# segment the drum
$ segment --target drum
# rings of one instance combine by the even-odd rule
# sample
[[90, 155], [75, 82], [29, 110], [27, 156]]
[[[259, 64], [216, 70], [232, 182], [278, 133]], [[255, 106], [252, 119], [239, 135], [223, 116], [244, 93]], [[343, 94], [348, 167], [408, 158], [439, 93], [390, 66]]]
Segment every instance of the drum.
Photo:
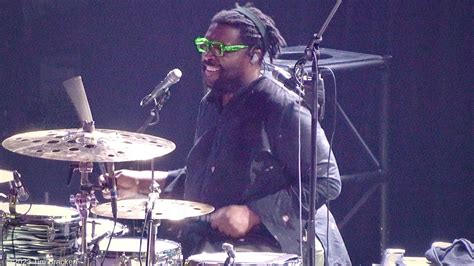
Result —
[[2, 229], [0, 236], [2, 240], [0, 246], [8, 265], [18, 264], [23, 265], [29, 264], [42, 265], [57, 265], [63, 263], [69, 265], [75, 265], [78, 261], [75, 253], [78, 249], [77, 240], [79, 233], [79, 223], [80, 219], [79, 214], [75, 209], [63, 207], [47, 205], [37, 205], [21, 204], [16, 206], [17, 215], [14, 216], [9, 213], [8, 203], [0, 203], [0, 212], [1, 214], [0, 225]]
[[94, 239], [100, 238], [107, 237], [114, 231], [113, 236], [115, 237], [124, 235], [128, 233], [128, 227], [118, 222], [117, 222], [114, 230], [114, 222], [111, 220], [100, 218], [87, 218], [87, 242], [90, 243]]
[[[260, 266], [267, 265], [287, 265], [291, 266], [296, 265], [302, 265], [301, 260], [298, 255], [283, 253], [261, 252], [236, 252], [234, 263], [233, 265], [252, 266], [256, 265]], [[203, 253], [195, 255], [189, 257], [187, 261], [187, 265], [192, 266], [217, 266], [224, 265], [228, 257], [226, 253], [222, 252], [220, 253]]]
[[[99, 253], [96, 259], [96, 265], [101, 265], [102, 260], [104, 260], [104, 266], [113, 266], [117, 265], [124, 266], [133, 266], [140, 265], [140, 258], [144, 266], [146, 261], [147, 240], [143, 238], [141, 249], [140, 248], [140, 238], [120, 238], [113, 238], [107, 251], [106, 251], [109, 240], [108, 238], [101, 241], [99, 245], [100, 249]], [[156, 246], [155, 255], [156, 253], [158, 263], [154, 265], [167, 265], [182, 266], [182, 256], [180, 244], [169, 240], [157, 239], [155, 248]]]

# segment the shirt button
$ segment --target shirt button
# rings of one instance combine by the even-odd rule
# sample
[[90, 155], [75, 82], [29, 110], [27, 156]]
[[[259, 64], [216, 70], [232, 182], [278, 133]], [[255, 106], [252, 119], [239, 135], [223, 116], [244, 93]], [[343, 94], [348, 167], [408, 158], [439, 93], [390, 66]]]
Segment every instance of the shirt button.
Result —
[[214, 174], [215, 167], [216, 166], [212, 166], [210, 169], [212, 174], [213, 172]]

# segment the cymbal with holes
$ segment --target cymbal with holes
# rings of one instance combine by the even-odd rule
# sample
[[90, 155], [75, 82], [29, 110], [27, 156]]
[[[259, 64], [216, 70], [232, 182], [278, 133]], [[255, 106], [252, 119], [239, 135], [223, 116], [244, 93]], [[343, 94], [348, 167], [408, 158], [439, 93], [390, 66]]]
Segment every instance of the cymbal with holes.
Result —
[[109, 129], [95, 129], [92, 133], [83, 131], [82, 129], [56, 129], [23, 133], [12, 136], [6, 139], [2, 142], [2, 146], [8, 150], [20, 154], [40, 158], [55, 160], [82, 162], [121, 162], [128, 161], [147, 160], [165, 155], [169, 153], [175, 149], [175, 144], [169, 140], [145, 134]]
[[[206, 204], [183, 200], [161, 199], [157, 199], [153, 213], [153, 219], [181, 220], [182, 219], [191, 217], [195, 217], [211, 213], [215, 208]], [[125, 199], [117, 201], [117, 218], [122, 219], [134, 219], [136, 220], [145, 219], [145, 211], [147, 203], [147, 199]], [[113, 217], [111, 203], [107, 202], [96, 206], [91, 209], [91, 212], [100, 216], [103, 216], [111, 218]]]

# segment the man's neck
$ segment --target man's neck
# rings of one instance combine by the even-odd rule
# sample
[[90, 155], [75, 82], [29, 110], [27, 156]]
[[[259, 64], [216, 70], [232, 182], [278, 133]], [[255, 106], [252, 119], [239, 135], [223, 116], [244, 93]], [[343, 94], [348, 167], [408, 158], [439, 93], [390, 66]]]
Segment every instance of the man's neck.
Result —
[[235, 93], [227, 93], [223, 95], [222, 96], [221, 100], [222, 102], [222, 106], [224, 106], [230, 101], [234, 94]]
[[[259, 69], [258, 71], [254, 71], [251, 75], [249, 75], [250, 78], [245, 82], [243, 83], [244, 87], [248, 87], [250, 84], [256, 80], [261, 76], [260, 71]], [[223, 94], [221, 100], [222, 106], [224, 106], [233, 98], [234, 94], [234, 92], [230, 92], [230, 93]]]

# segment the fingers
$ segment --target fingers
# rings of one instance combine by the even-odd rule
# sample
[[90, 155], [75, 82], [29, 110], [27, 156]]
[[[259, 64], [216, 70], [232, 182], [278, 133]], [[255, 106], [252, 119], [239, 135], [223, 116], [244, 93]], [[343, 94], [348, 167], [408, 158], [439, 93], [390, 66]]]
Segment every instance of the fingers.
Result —
[[[114, 172], [114, 178], [116, 178], [116, 182], [118, 194], [118, 199], [124, 199], [136, 196], [138, 193], [138, 180], [134, 179], [131, 177], [133, 174], [131, 170], [118, 170]], [[106, 199], [110, 199], [110, 193], [107, 188], [110, 174], [106, 173], [99, 176], [99, 182], [106, 188], [102, 192], [103, 197]]]
[[[148, 194], [151, 181], [152, 172], [147, 170], [143, 171], [130, 170], [126, 169], [123, 169], [114, 171], [114, 177], [117, 181], [117, 188], [119, 191], [119, 196], [124, 194], [131, 195], [144, 194]], [[163, 188], [166, 184], [166, 180], [168, 173], [167, 171], [155, 171], [154, 174], [155, 179], [159, 184]], [[105, 173], [99, 177], [99, 181], [103, 186], [107, 183], [109, 178], [109, 174]]]
[[211, 226], [215, 229], [219, 230], [223, 234], [236, 238], [243, 237], [251, 230], [254, 225], [252, 216], [255, 215], [247, 206], [241, 205], [231, 205], [219, 209], [211, 215], [210, 220]]

